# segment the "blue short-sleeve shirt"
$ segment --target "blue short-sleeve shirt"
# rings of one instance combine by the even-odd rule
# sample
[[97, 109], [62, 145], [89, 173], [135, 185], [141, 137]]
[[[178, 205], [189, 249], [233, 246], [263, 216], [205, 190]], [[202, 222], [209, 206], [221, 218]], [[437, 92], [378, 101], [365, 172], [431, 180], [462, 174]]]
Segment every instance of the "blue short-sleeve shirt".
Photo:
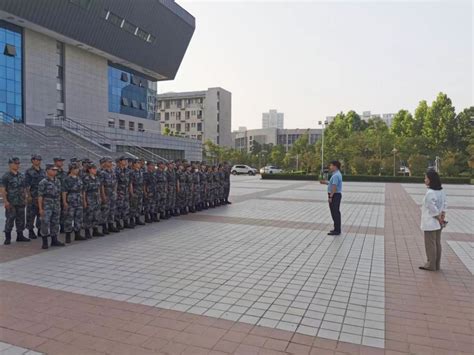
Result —
[[336, 189], [336, 193], [342, 193], [342, 175], [338, 169], [337, 171], [333, 173], [329, 181], [327, 189], [328, 193], [331, 193], [332, 191], [332, 185], [336, 185], [337, 191]]

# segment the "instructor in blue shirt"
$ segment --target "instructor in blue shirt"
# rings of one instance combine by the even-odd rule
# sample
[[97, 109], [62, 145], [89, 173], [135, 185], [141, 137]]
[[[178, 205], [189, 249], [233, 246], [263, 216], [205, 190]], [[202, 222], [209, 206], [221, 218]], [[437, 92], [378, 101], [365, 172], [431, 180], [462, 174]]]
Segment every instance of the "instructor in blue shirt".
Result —
[[336, 236], [341, 234], [341, 219], [340, 206], [342, 195], [342, 174], [340, 173], [340, 169], [341, 165], [339, 161], [335, 160], [330, 163], [329, 168], [332, 174], [329, 181], [323, 180], [320, 182], [328, 185], [327, 189], [328, 193], [328, 200], [331, 214], [334, 224], [334, 229], [329, 232], [328, 235]]

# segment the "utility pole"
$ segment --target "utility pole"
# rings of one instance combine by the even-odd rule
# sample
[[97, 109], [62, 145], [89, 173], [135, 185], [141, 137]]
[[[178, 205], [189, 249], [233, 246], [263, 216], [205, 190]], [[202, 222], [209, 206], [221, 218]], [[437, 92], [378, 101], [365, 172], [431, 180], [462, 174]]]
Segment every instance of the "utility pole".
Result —
[[393, 176], [396, 176], [396, 155], [398, 152], [398, 150], [394, 147], [392, 151], [393, 155]]
[[324, 177], [324, 135], [325, 127], [327, 123], [326, 119], [325, 121], [321, 121], [317, 122], [322, 126], [322, 133], [321, 152], [321, 179], [325, 178]]

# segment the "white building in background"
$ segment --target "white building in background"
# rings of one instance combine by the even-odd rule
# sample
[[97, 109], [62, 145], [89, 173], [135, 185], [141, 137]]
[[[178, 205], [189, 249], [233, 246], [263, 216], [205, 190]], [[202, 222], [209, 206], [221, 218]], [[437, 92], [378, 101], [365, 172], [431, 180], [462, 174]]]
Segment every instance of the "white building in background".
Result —
[[185, 92], [177, 93], [172, 92], [158, 95], [157, 104], [157, 114], [161, 124], [161, 132], [169, 131], [176, 135], [198, 140], [203, 143], [208, 140], [221, 146], [232, 146], [231, 122], [232, 102], [231, 92], [218, 87], [202, 91]]
[[284, 113], [280, 113], [276, 110], [275, 109], [271, 109], [268, 113], [263, 113], [262, 116], [262, 127], [263, 129], [268, 128], [274, 128], [283, 129], [284, 127]]
[[[379, 118], [383, 120], [387, 125], [389, 127], [391, 126], [393, 119], [395, 115], [394, 113], [372, 114], [371, 111], [363, 111], [362, 114], [359, 114], [362, 120], [368, 122], [369, 119], [378, 117]], [[331, 123], [335, 118], [337, 116], [326, 116], [326, 120], [327, 124]]]
[[242, 131], [241, 130], [232, 132], [232, 135], [234, 143], [233, 147], [238, 150], [243, 151], [251, 152], [253, 146], [255, 142], [259, 143], [261, 145], [267, 144], [278, 145], [283, 145], [287, 151], [292, 147], [294, 142], [301, 137], [304, 133], [309, 133], [309, 143], [312, 144], [316, 142], [321, 136], [322, 129], [288, 129], [266, 128], [260, 129], [253, 129]]

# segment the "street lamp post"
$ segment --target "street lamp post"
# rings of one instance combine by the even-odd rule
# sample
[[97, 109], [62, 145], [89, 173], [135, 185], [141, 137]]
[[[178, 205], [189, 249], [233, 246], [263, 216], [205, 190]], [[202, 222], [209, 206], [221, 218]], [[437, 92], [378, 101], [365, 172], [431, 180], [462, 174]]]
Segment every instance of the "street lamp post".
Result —
[[398, 150], [394, 147], [392, 151], [393, 155], [393, 176], [396, 176], [396, 155], [398, 152]]
[[324, 175], [324, 135], [325, 127], [327, 123], [326, 119], [325, 121], [321, 121], [317, 122], [322, 126], [322, 134], [321, 153], [321, 179], [323, 179]]

